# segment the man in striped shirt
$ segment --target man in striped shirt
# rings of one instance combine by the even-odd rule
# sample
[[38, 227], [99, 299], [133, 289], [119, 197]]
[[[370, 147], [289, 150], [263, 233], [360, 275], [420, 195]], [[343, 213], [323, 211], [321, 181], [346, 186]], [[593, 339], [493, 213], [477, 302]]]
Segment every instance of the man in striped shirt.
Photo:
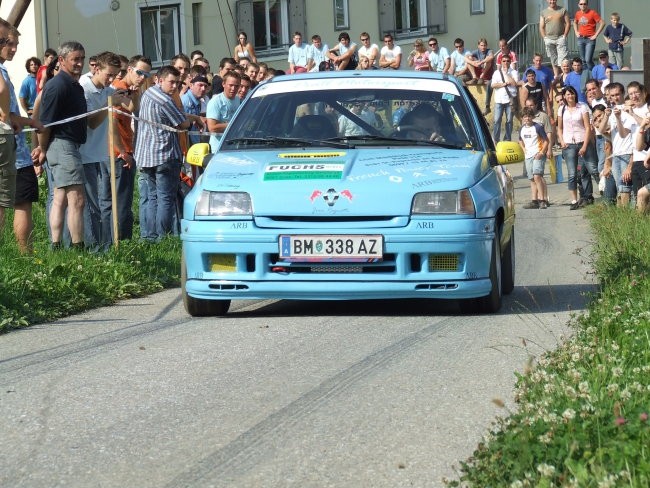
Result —
[[[193, 122], [201, 130], [204, 126], [200, 116], [185, 114], [178, 109], [172, 97], [179, 84], [181, 73], [172, 66], [163, 66], [158, 72], [157, 83], [144, 93], [140, 102], [140, 120], [134, 154], [137, 166], [145, 176], [149, 191], [149, 199], [145, 208], [146, 220], [142, 235], [150, 239], [157, 240], [171, 232], [179, 181], [182, 154], [177, 132], [169, 129], [169, 127], [181, 130], [188, 129]], [[167, 126], [166, 128], [156, 124]]]

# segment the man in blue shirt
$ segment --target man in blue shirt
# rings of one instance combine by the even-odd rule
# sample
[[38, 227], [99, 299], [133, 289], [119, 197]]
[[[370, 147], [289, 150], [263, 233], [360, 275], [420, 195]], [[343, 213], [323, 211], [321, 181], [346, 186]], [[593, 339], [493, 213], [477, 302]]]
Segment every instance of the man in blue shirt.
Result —
[[[196, 75], [191, 79], [189, 88], [181, 97], [183, 109], [186, 114], [190, 114], [198, 116], [205, 115], [202, 109], [205, 94], [209, 85], [207, 77], [203, 75]], [[201, 141], [201, 136], [197, 134], [189, 134], [190, 143], [195, 144]], [[197, 131], [198, 127], [193, 123], [189, 131]]]
[[565, 82], [565, 86], [572, 86], [578, 94], [578, 102], [587, 103], [585, 88], [586, 83], [590, 77], [589, 70], [583, 70], [582, 58], [576, 57], [572, 60], [572, 67], [573, 71], [567, 75]]
[[554, 78], [553, 70], [543, 65], [542, 62], [543, 58], [541, 54], [535, 53], [533, 57], [532, 64], [528, 69], [533, 69], [535, 72], [535, 77], [536, 81], [541, 82], [545, 89], [546, 89], [547, 93], [551, 93], [551, 83]]
[[218, 140], [214, 133], [223, 133], [230, 120], [240, 105], [240, 100], [238, 94], [241, 82], [241, 76], [235, 71], [230, 71], [224, 75], [223, 82], [223, 92], [212, 97], [207, 106], [206, 115], [208, 129], [211, 134], [210, 139], [210, 143], [212, 152], [216, 152], [218, 145]]
[[37, 93], [36, 74], [41, 65], [40, 58], [32, 57], [26, 61], [25, 65], [28, 75], [23, 81], [19, 93], [19, 99], [21, 106], [30, 118], [32, 115], [33, 108]]
[[609, 62], [609, 57], [608, 52], [603, 50], [599, 52], [599, 64], [595, 65], [592, 70], [592, 78], [593, 78], [599, 81], [605, 80], [607, 77], [606, 69], [614, 70], [618, 70], [620, 69], [618, 65]]

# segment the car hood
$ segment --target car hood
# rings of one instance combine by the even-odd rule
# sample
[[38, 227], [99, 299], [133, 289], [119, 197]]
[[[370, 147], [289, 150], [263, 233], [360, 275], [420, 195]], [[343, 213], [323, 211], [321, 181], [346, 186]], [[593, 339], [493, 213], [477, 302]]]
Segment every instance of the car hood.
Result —
[[413, 194], [428, 191], [451, 191], [472, 187], [490, 169], [484, 152], [436, 148], [409, 148], [405, 150], [383, 148], [373, 149], [308, 149], [281, 151], [257, 150], [253, 151], [221, 152], [215, 153], [200, 181], [199, 188], [211, 191], [241, 191], [250, 193], [255, 215], [271, 215], [338, 214], [343, 213], [361, 215], [409, 215]]

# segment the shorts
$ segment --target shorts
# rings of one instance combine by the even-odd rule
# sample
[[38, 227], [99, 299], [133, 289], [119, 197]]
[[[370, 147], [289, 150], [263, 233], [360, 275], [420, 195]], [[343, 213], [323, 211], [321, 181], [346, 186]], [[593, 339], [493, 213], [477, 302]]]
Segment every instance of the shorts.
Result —
[[63, 139], [55, 138], [50, 144], [47, 150], [47, 159], [52, 175], [54, 188], [63, 188], [75, 185], [83, 185], [85, 182], [85, 177], [79, 149], [80, 145], [74, 142]]
[[35, 171], [33, 166], [32, 165], [17, 170], [15, 204], [26, 203], [34, 203], [38, 201], [38, 182]]
[[544, 156], [540, 159], [536, 159], [533, 157], [525, 159], [525, 165], [527, 174], [529, 180], [533, 180], [533, 175], [539, 175], [543, 176], [545, 169], [546, 156]]
[[2, 129], [0, 129], [0, 207], [10, 208], [14, 205], [16, 189], [16, 169], [15, 164], [16, 142], [13, 132]]

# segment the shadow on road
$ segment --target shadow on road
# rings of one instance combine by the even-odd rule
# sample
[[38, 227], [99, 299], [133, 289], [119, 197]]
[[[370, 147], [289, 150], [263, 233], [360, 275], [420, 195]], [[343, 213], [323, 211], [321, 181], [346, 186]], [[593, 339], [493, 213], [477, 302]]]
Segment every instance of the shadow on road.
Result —
[[[324, 301], [282, 300], [251, 310], [247, 307], [247, 302], [235, 302], [244, 306], [242, 310], [232, 307], [226, 318], [260, 317], [341, 316], [393, 316], [398, 317], [428, 315], [463, 315], [467, 313], [456, 300], [424, 299], [402, 299], [400, 300], [372, 300]], [[509, 295], [504, 297], [500, 314], [529, 314], [563, 312], [583, 309], [594, 294], [598, 292], [598, 286], [583, 284], [563, 285], [519, 286]]]

